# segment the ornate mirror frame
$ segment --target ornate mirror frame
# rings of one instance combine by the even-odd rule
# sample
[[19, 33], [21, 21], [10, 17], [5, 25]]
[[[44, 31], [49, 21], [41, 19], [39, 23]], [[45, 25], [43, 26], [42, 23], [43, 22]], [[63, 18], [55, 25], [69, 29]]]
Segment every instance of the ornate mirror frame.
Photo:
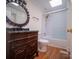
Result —
[[6, 22], [10, 24], [11, 25], [20, 27], [24, 26], [28, 24], [30, 18], [29, 13], [26, 8], [25, 5], [26, 7], [26, 2], [23, 0], [6, 0], [6, 4], [13, 2], [18, 4], [24, 9], [26, 13], [27, 19], [25, 22], [26, 23], [20, 24], [19, 24], [12, 22], [6, 15]]

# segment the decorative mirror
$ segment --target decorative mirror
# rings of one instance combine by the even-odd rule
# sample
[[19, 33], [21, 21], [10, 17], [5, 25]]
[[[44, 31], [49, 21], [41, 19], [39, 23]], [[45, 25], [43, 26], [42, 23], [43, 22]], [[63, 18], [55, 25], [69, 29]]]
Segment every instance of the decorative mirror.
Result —
[[24, 0], [7, 0], [6, 3], [6, 21], [10, 24], [14, 26], [22, 27], [23, 26], [28, 24], [29, 20], [29, 13], [26, 8], [26, 6], [25, 8], [26, 4]]

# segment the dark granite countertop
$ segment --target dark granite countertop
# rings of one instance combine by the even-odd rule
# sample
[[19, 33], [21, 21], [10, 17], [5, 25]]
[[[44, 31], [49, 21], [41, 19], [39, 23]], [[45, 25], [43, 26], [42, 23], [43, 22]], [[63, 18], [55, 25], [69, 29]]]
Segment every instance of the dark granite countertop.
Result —
[[17, 33], [28, 32], [39, 32], [36, 30], [32, 30], [30, 31], [8, 31], [8, 33]]

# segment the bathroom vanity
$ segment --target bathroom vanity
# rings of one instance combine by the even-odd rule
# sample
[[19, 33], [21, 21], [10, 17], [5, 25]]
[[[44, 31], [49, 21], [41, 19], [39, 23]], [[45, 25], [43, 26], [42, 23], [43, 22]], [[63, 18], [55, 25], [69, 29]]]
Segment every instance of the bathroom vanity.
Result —
[[6, 46], [7, 44], [6, 49], [6, 58], [9, 59], [34, 59], [34, 56], [38, 55], [38, 31], [30, 31], [29, 29], [25, 29], [21, 27], [28, 25], [27, 24], [29, 23], [30, 17], [29, 12], [26, 7], [27, 4], [25, 0], [6, 0], [6, 20], [7, 24], [13, 26], [12, 28], [8, 27], [5, 28], [7, 28], [6, 31]]
[[7, 42], [7, 53], [6, 56], [7, 54], [7, 59], [33, 59], [34, 57], [34, 56], [38, 55], [38, 31], [18, 31], [20, 32], [14, 31], [7, 31], [6, 35], [7, 34], [6, 38], [7, 36], [6, 44]]

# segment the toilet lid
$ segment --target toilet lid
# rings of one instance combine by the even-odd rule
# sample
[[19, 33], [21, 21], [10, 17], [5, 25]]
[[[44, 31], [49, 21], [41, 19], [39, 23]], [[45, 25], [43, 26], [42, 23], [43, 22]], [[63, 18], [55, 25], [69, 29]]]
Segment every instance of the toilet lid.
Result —
[[37, 41], [42, 42], [48, 43], [48, 40], [42, 39], [41, 39]]

